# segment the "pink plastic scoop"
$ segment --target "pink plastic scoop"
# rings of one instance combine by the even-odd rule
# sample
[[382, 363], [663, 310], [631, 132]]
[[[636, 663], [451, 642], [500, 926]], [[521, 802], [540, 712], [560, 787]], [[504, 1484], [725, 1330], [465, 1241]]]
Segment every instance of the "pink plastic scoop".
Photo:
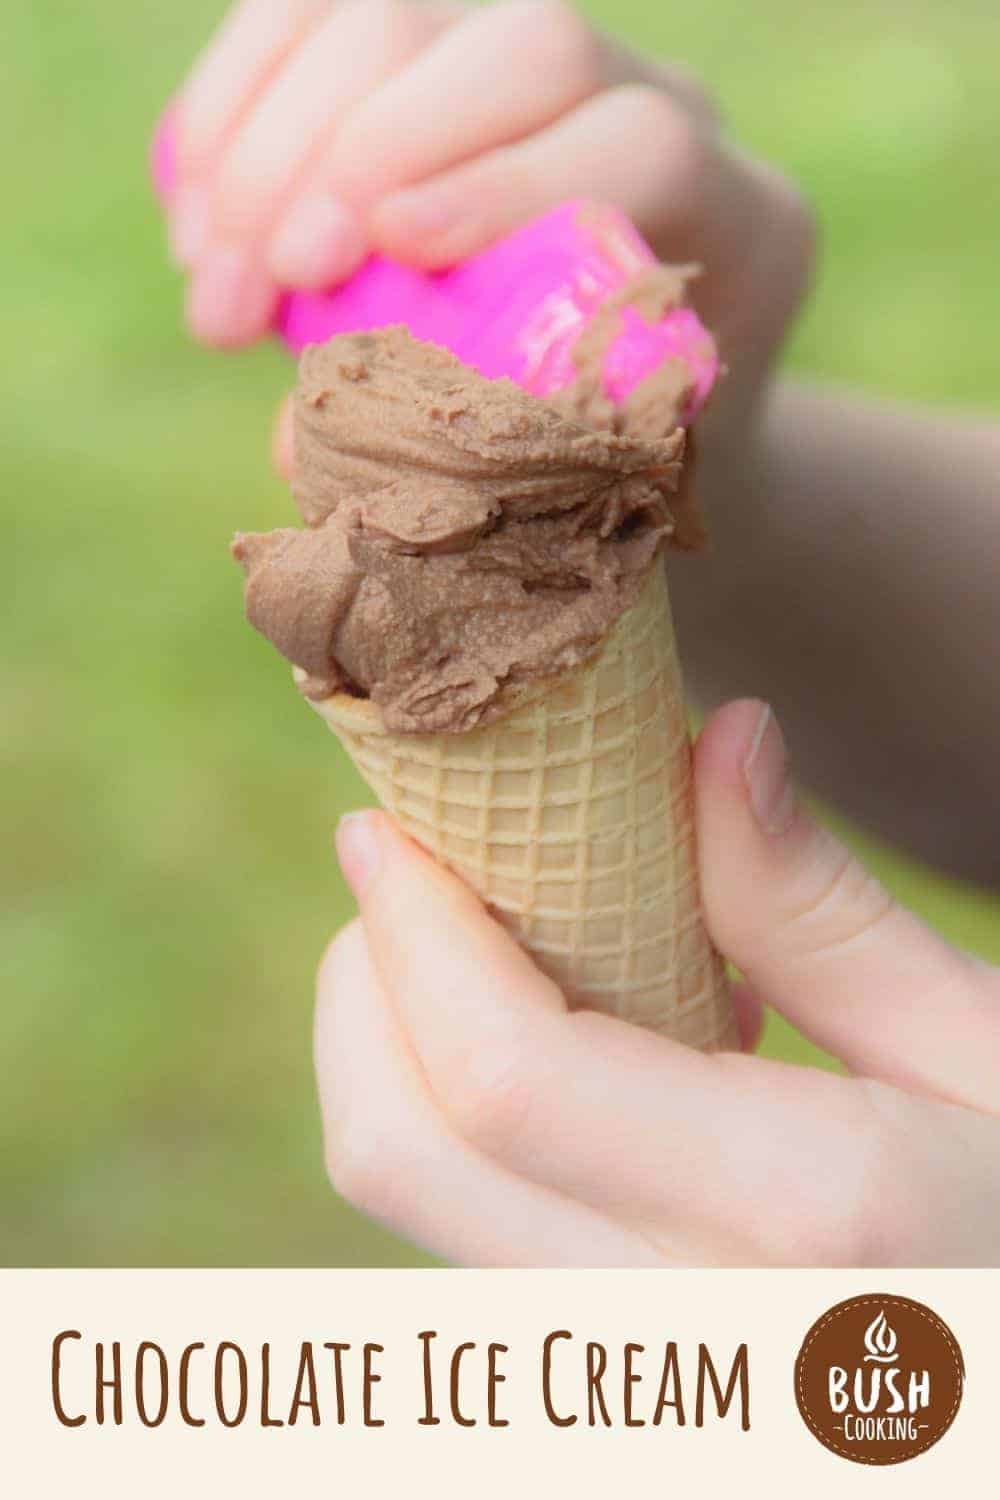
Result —
[[[551, 395], [574, 381], [573, 348], [602, 302], [656, 258], [629, 220], [617, 210], [570, 201], [537, 218], [456, 267], [432, 273], [415, 270], [378, 255], [371, 256], [346, 284], [324, 293], [292, 291], [281, 297], [274, 328], [294, 352], [339, 333], [364, 331], [396, 323], [405, 324], [414, 337], [440, 344], [488, 378], [508, 376], [537, 396]], [[715, 343], [690, 307], [677, 308], [651, 323], [634, 308], [623, 308], [621, 328], [607, 349], [601, 373], [604, 395], [616, 404], [622, 402], [641, 381], [668, 359], [683, 359], [692, 374], [692, 391], [683, 419], [691, 422], [706, 401], [720, 369]], [[161, 199], [168, 199], [175, 176], [170, 114], [161, 119], [152, 146], [152, 177]]]

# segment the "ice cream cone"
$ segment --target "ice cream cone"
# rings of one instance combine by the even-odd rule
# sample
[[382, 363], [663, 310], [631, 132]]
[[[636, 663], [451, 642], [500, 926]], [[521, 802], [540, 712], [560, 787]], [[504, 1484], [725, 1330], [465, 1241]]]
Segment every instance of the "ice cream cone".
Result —
[[699, 900], [689, 740], [664, 568], [656, 562], [635, 605], [626, 611], [592, 659], [558, 679], [524, 688], [500, 720], [462, 734], [401, 734], [385, 730], [376, 704], [340, 693], [313, 704], [343, 744], [380, 802], [416, 840], [468, 882], [567, 995], [570, 1005], [603, 1011], [706, 1051], [737, 1045], [724, 965], [705, 931]]

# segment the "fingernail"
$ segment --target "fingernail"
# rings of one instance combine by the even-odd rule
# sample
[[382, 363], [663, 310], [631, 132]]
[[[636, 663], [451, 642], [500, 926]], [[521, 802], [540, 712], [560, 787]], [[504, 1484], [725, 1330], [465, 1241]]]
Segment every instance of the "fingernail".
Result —
[[336, 200], [328, 196], [316, 194], [301, 199], [293, 207], [272, 240], [267, 261], [275, 278], [283, 285], [320, 289], [346, 278], [364, 258], [366, 247], [362, 229], [354, 215]]
[[188, 291], [187, 308], [188, 322], [195, 336], [210, 343], [224, 346], [244, 343], [262, 335], [269, 325], [276, 300], [276, 289], [271, 281], [245, 251], [235, 247], [224, 246], [211, 249], [193, 271]]
[[202, 252], [208, 239], [209, 211], [208, 194], [202, 189], [181, 187], [170, 200], [168, 216], [168, 241], [171, 257], [178, 266], [187, 269], [195, 262]]
[[355, 897], [360, 900], [379, 867], [382, 855], [379, 814], [370, 810], [345, 814], [340, 820], [335, 835], [337, 855], [343, 874]]
[[796, 808], [795, 791], [790, 779], [788, 756], [784, 738], [771, 708], [765, 705], [761, 711], [743, 767], [752, 809], [759, 825], [766, 834], [776, 836], [786, 831], [792, 823]]

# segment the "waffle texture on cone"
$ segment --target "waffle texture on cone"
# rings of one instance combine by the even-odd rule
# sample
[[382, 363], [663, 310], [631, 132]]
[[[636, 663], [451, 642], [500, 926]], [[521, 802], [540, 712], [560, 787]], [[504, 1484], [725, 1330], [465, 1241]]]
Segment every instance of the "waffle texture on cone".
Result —
[[341, 693], [312, 704], [338, 737], [379, 800], [414, 838], [468, 882], [577, 1007], [595, 1008], [705, 1050], [737, 1045], [724, 966], [705, 931], [699, 902], [689, 739], [664, 569], [657, 561], [639, 596], [591, 660], [512, 707], [507, 716], [485, 727], [457, 734], [398, 734], [385, 731], [376, 705]]

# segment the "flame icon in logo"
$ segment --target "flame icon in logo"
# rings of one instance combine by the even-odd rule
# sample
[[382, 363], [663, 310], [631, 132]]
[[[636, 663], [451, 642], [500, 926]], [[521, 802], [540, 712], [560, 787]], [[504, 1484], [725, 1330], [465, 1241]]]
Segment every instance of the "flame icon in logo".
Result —
[[886, 1364], [894, 1362], [900, 1357], [896, 1354], [897, 1336], [887, 1320], [883, 1309], [865, 1330], [864, 1343], [867, 1352], [863, 1362], [876, 1362]]

